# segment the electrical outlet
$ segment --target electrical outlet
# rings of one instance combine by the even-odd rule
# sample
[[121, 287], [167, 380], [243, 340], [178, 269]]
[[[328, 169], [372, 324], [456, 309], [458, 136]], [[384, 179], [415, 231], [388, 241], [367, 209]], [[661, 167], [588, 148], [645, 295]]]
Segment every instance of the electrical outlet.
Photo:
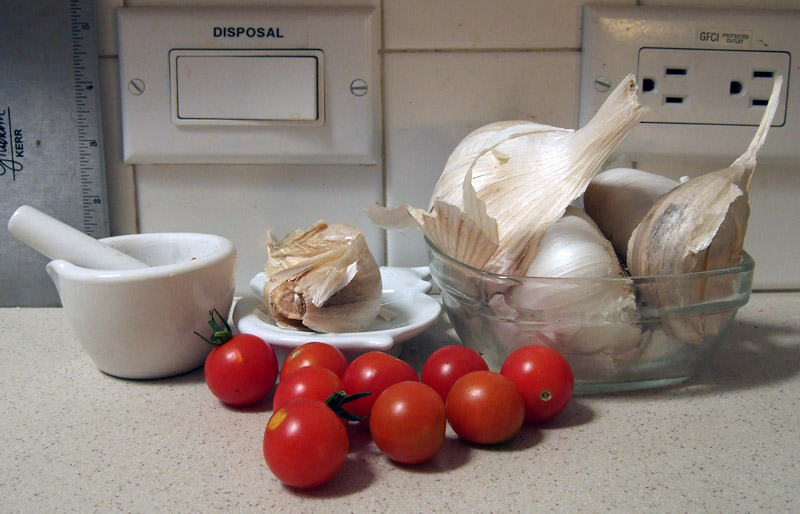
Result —
[[650, 111], [623, 142], [619, 151], [633, 159], [643, 155], [682, 156], [701, 158], [735, 158], [746, 148], [762, 116], [776, 76], [785, 77], [778, 107], [767, 141], [759, 155], [759, 161], [785, 162], [800, 157], [797, 138], [800, 133], [800, 80], [792, 80], [793, 54], [800, 57], [800, 40], [795, 36], [800, 20], [800, 11], [744, 11], [631, 7], [604, 7], [586, 6], [584, 10], [580, 119], [580, 127], [588, 121], [607, 97], [609, 91], [629, 73], [636, 74], [640, 101]]
[[[639, 50], [637, 79], [640, 89], [640, 102], [650, 109], [642, 123], [671, 123], [684, 124], [757, 126], [761, 119], [777, 75], [789, 77], [790, 54], [786, 52], [754, 52], [750, 51], [650, 48], [643, 48]], [[785, 88], [771, 126], [781, 126], [785, 123], [786, 101]]]

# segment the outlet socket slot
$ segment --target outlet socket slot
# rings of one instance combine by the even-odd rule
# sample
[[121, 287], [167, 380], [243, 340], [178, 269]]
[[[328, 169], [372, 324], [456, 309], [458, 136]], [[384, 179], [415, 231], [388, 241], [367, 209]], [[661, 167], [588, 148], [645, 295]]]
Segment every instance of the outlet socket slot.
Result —
[[754, 79], [761, 78], [766, 78], [773, 79], [775, 75], [775, 71], [768, 71], [754, 70], [752, 75]]

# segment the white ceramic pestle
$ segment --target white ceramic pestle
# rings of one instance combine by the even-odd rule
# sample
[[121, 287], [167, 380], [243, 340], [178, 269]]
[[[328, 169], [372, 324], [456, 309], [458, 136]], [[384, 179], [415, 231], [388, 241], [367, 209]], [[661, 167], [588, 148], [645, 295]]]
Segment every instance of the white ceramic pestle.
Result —
[[113, 248], [54, 218], [28, 205], [23, 205], [14, 212], [8, 222], [8, 230], [12, 235], [38, 252], [53, 260], [61, 259], [78, 266], [93, 269], [120, 270], [145, 268], [149, 266], [130, 256]]

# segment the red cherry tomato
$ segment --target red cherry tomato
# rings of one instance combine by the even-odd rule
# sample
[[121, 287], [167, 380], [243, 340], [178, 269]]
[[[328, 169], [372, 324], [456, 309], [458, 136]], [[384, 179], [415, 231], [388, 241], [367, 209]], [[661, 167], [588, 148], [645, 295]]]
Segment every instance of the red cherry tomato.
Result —
[[331, 394], [343, 390], [342, 380], [332, 371], [319, 366], [307, 366], [297, 370], [281, 380], [275, 390], [273, 397], [273, 411], [277, 411], [291, 400], [298, 398], [310, 398], [325, 402]]
[[550, 420], [564, 410], [572, 395], [574, 384], [573, 372], [567, 360], [557, 351], [549, 347], [541, 345], [529, 345], [517, 349], [508, 356], [501, 367], [501, 373], [515, 383], [521, 392], [525, 403], [525, 421], [534, 423]]
[[466, 346], [460, 345], [450, 345], [441, 348], [432, 353], [425, 363], [421, 372], [421, 382], [433, 388], [444, 400], [455, 381], [471, 371], [488, 370], [488, 366], [482, 356], [476, 351]]
[[[365, 392], [371, 393], [370, 395], [353, 401], [348, 404], [347, 410], [351, 413], [360, 417], [369, 415], [373, 405], [380, 394], [391, 385], [405, 381], [419, 381], [416, 371], [407, 363], [395, 357], [379, 351], [372, 351], [359, 356], [349, 365], [342, 378], [345, 393], [349, 395]], [[364, 421], [369, 424], [369, 417]]]
[[255, 403], [265, 397], [274, 386], [278, 375], [278, 364], [276, 356], [271, 347], [261, 339], [253, 335], [245, 334], [237, 334], [221, 345], [213, 348], [206, 359], [204, 369], [207, 386], [216, 397], [224, 403], [239, 406]]
[[465, 375], [455, 382], [450, 390], [446, 402], [447, 419], [452, 429], [462, 438], [471, 442], [483, 444], [495, 444], [509, 441], [520, 429], [524, 420], [525, 407], [521, 393], [513, 382], [499, 373], [488, 371], [474, 371]]
[[401, 463], [414, 464], [429, 460], [440, 450], [445, 440], [446, 422], [446, 415], [444, 402], [437, 392], [430, 387], [420, 382], [406, 381], [389, 386], [377, 398], [372, 408], [369, 425], [372, 438], [380, 450], [391, 459]]
[[280, 375], [281, 380], [296, 370], [303, 367], [315, 365], [323, 367], [332, 371], [341, 378], [348, 365], [348, 361], [342, 352], [337, 348], [329, 344], [320, 342], [309, 342], [298, 347], [293, 351], [289, 355], [283, 364]]
[[322, 402], [306, 398], [299, 398], [290, 402], [272, 415], [265, 429], [263, 441], [263, 452], [268, 467], [277, 478], [289, 486], [300, 488], [314, 487], [323, 484], [335, 476], [343, 466], [349, 450], [348, 434], [344, 424], [332, 409]]

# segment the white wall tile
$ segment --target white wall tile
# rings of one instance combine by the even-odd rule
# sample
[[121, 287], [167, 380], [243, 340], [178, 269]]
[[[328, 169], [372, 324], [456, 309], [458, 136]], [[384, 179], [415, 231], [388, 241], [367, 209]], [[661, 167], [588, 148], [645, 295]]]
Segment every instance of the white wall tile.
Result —
[[[385, 116], [387, 183], [387, 205], [393, 206], [404, 203], [425, 208], [446, 160], [457, 143], [471, 131], [490, 122], [513, 119], [531, 120], [550, 125], [575, 128], [578, 107], [579, 52], [469, 52], [464, 53], [399, 53], [385, 55]], [[388, 235], [388, 261], [390, 265], [420, 265], [426, 262], [424, 244], [420, 233], [391, 231]]]
[[155, 165], [137, 165], [136, 170], [140, 232], [166, 232], [183, 231], [213, 233], [229, 238], [236, 246], [238, 254], [237, 294], [249, 294], [247, 284], [254, 275], [263, 270], [266, 257], [267, 231], [272, 231], [278, 239], [291, 230], [308, 227], [318, 220], [347, 222], [361, 228], [376, 259], [383, 263], [383, 231], [371, 224], [362, 211], [364, 207], [378, 204], [381, 199], [381, 172], [377, 166], [307, 166], [297, 165], [275, 166], [225, 165], [221, 166]]
[[[384, 28], [386, 49], [521, 49], [564, 48], [579, 49], [581, 40], [581, 16], [584, 0], [456, 0], [384, 0]], [[636, 5], [635, 0], [594, 0], [592, 4]]]

